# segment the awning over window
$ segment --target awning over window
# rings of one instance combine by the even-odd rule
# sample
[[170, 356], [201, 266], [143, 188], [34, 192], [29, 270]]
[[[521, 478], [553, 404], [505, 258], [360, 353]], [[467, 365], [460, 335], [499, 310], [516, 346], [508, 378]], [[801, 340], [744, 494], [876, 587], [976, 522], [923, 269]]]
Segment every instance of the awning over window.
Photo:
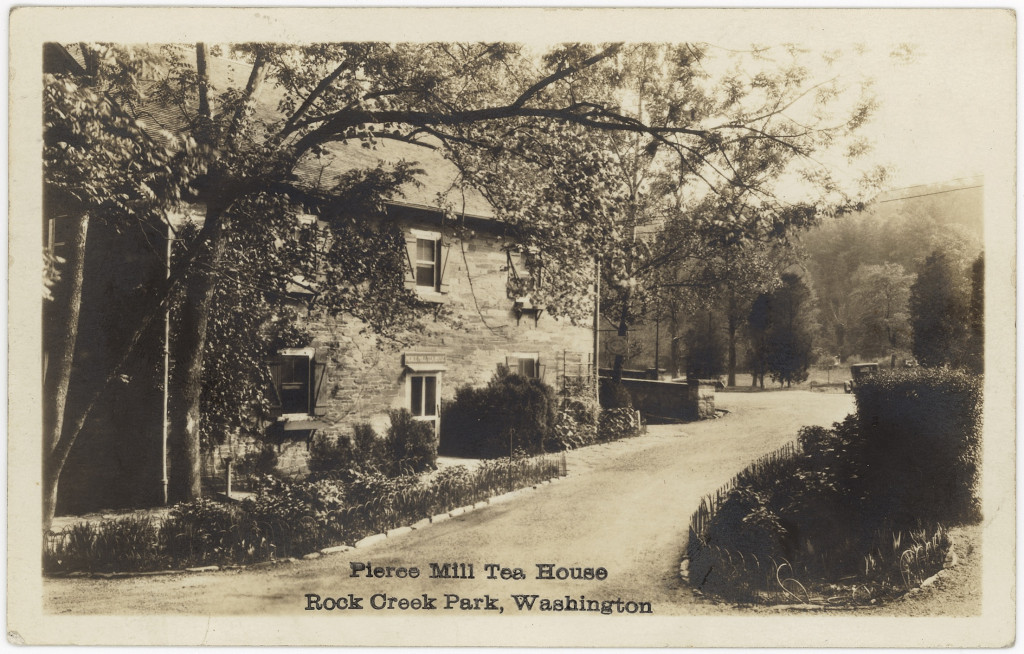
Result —
[[447, 368], [444, 364], [432, 363], [407, 363], [405, 364], [406, 368], [414, 372], [438, 372], [447, 370]]
[[307, 419], [291, 419], [283, 421], [279, 423], [283, 431], [301, 431], [319, 429], [323, 429], [329, 426], [325, 423], [312, 418]]
[[427, 352], [408, 352], [403, 355], [403, 363], [406, 368], [414, 372], [435, 372], [447, 370], [445, 353]]

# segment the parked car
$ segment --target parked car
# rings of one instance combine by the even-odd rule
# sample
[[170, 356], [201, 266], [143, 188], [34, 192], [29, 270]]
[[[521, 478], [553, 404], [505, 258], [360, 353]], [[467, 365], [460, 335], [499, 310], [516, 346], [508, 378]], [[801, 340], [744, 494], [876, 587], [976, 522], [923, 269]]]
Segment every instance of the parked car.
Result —
[[851, 378], [844, 383], [844, 392], [851, 393], [862, 380], [877, 373], [879, 369], [879, 364], [875, 363], [862, 363], [860, 364], [855, 364], [850, 367], [851, 373]]

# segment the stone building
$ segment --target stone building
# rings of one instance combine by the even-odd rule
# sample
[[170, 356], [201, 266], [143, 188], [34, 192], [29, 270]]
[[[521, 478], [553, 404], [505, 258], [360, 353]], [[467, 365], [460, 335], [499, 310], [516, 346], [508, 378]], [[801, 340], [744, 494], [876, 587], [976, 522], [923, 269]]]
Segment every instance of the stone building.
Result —
[[[459, 187], [456, 168], [434, 149], [385, 140], [372, 149], [355, 144], [333, 144], [319, 158], [299, 164], [297, 186], [320, 191], [331, 187], [342, 172], [401, 161], [412, 162], [422, 171], [379, 216], [353, 216], [357, 219], [393, 221], [406, 238], [406, 285], [445, 315], [387, 342], [368, 334], [359, 321], [302, 311], [303, 324], [315, 337], [308, 347], [282, 350], [269, 363], [279, 416], [266, 427], [279, 447], [279, 468], [292, 474], [304, 471], [308, 444], [315, 433], [345, 434], [357, 423], [368, 422], [382, 433], [389, 409], [404, 408], [439, 431], [440, 405], [460, 384], [485, 384], [500, 364], [558, 387], [564, 375], [589, 375], [592, 334], [589, 326], [573, 326], [534, 309], [528, 298], [509, 297], [508, 277], [526, 273], [520, 255], [510, 250], [504, 230], [488, 203], [473, 189]], [[95, 411], [61, 476], [59, 511], [65, 512], [159, 503], [161, 495], [162, 459], [162, 326], [154, 325], [125, 377], [133, 383], [118, 385]], [[79, 354], [75, 380], [106, 371], [119, 337], [126, 306], [133, 306], [165, 272], [164, 251], [151, 245], [163, 240], [161, 224], [147, 225], [131, 244], [96, 221], [90, 229]], [[152, 102], [138, 109], [155, 140], [165, 133], [186, 133], [190, 108]], [[237, 459], [261, 446], [257, 442], [233, 439], [229, 444], [204, 452], [203, 475], [209, 482], [223, 477], [225, 459]], [[209, 57], [207, 70], [213, 89], [242, 88], [246, 82], [247, 65], [220, 57]], [[83, 74], [85, 62], [78, 46], [46, 45], [47, 72]], [[279, 118], [280, 90], [265, 84], [254, 109], [260, 122], [271, 124]], [[65, 226], [53, 217], [62, 212], [48, 205], [44, 219], [44, 245], [60, 256]], [[450, 203], [462, 228], [458, 237], [443, 219], [442, 201]], [[59, 323], [60, 316], [48, 316], [43, 331]], [[188, 49], [178, 48], [187, 63]], [[53, 347], [47, 338], [44, 357]], [[202, 206], [191, 213], [204, 215]]]
[[[373, 151], [343, 146], [334, 148], [326, 174], [385, 161], [415, 160], [424, 171], [416, 185], [403, 189], [403, 198], [387, 203], [385, 216], [372, 219], [392, 221], [402, 230], [406, 244], [405, 286], [444, 312], [445, 318], [425, 319], [420, 330], [399, 335], [399, 343], [383, 341], [365, 332], [363, 323], [347, 318], [305, 313], [303, 326], [316, 337], [310, 347], [282, 351], [270, 364], [282, 416], [269, 428], [283, 433], [285, 441], [302, 442], [318, 432], [345, 433], [356, 423], [369, 422], [381, 433], [387, 426], [387, 410], [404, 408], [439, 431], [440, 406], [462, 384], [483, 385], [501, 365], [559, 388], [565, 376], [591, 375], [592, 330], [589, 325], [577, 326], [545, 314], [525, 297], [513, 297], [508, 290], [510, 278], [526, 274], [522, 255], [514, 251], [485, 199], [472, 189], [452, 188], [457, 173], [451, 163], [430, 149], [391, 142]], [[458, 235], [437, 206], [439, 194], [458, 197]], [[324, 175], [323, 162], [316, 175]]]

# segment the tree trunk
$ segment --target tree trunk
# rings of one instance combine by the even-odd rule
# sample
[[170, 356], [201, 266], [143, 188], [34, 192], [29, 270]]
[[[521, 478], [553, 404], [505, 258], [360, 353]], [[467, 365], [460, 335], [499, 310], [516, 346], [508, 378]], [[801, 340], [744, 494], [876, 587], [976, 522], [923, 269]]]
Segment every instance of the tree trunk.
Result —
[[55, 511], [59, 478], [67, 457], [67, 450], [62, 451], [58, 446], [63, 428], [65, 411], [77, 337], [84, 278], [85, 253], [89, 220], [87, 212], [80, 217], [71, 241], [68, 262], [69, 274], [66, 296], [67, 311], [57, 346], [55, 360], [48, 370], [47, 378], [44, 382], [44, 424], [45, 444], [43, 468], [43, 529], [49, 530]]
[[200, 403], [204, 354], [209, 316], [217, 279], [217, 269], [226, 247], [226, 232], [228, 225], [221, 208], [208, 207], [205, 224], [212, 230], [210, 241], [201, 245], [187, 278], [178, 329], [174, 343], [175, 357], [174, 401], [169, 410], [168, 455], [169, 464], [168, 497], [171, 502], [190, 501], [201, 497], [200, 420]]

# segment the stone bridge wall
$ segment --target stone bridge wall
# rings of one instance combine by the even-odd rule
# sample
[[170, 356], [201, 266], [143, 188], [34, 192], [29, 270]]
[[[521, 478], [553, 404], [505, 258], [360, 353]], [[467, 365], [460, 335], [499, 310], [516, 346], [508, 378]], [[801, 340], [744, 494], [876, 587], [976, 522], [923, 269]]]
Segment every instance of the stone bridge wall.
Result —
[[690, 382], [674, 382], [623, 378], [622, 383], [632, 396], [634, 405], [649, 420], [667, 419], [682, 420], [693, 420], [713, 418], [715, 414], [715, 380], [702, 380]]

